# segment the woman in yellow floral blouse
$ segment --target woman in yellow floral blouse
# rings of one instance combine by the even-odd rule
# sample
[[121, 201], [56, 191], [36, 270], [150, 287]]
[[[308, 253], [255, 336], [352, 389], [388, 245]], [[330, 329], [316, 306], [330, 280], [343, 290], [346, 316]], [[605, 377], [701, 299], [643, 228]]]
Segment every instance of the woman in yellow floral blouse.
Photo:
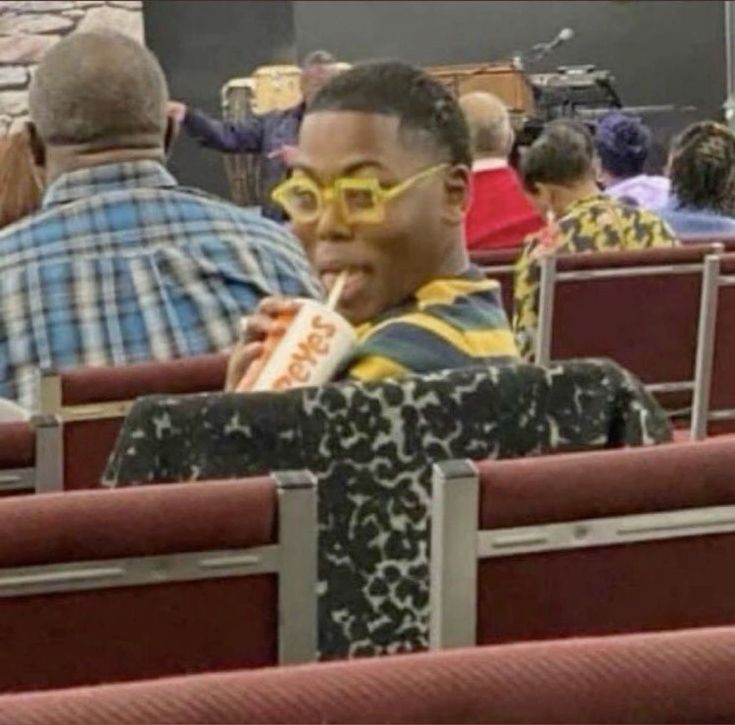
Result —
[[584, 126], [570, 121], [558, 121], [550, 124], [528, 150], [522, 164], [522, 178], [526, 191], [549, 221], [545, 228], [527, 238], [515, 269], [513, 327], [521, 357], [527, 360], [533, 359], [538, 309], [539, 267], [536, 260], [547, 254], [639, 249], [655, 247], [675, 246], [677, 242], [672, 231], [660, 218], [643, 209], [626, 205], [601, 193], [596, 183], [594, 147], [592, 137]]

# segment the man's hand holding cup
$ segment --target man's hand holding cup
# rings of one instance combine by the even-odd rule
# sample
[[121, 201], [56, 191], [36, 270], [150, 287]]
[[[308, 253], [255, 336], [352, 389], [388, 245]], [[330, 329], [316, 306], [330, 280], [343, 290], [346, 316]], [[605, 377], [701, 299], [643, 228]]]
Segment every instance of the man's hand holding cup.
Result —
[[340, 283], [333, 289], [327, 304], [310, 299], [289, 299], [272, 297], [264, 299], [258, 307], [255, 314], [244, 321], [243, 338], [232, 353], [228, 366], [226, 389], [240, 392], [274, 390], [323, 384], [330, 381], [356, 343], [356, 333], [351, 324], [334, 309], [346, 278], [343, 273]]
[[298, 312], [299, 304], [296, 300], [278, 297], [268, 297], [261, 300], [254, 314], [241, 319], [241, 337], [231, 354], [228, 364], [225, 390], [235, 392], [247, 376], [253, 363], [264, 357], [266, 339], [277, 341], [283, 337], [291, 320]]

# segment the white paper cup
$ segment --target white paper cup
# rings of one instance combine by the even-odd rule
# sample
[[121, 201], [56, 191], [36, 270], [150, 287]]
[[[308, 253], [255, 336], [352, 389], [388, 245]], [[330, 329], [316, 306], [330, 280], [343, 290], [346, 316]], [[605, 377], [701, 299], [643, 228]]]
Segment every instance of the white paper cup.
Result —
[[250, 389], [254, 391], [281, 390], [292, 388], [320, 385], [330, 381], [347, 355], [352, 351], [357, 339], [353, 326], [339, 314], [315, 300], [299, 300], [300, 308], [293, 318], [287, 330], [266, 361], [260, 373]]

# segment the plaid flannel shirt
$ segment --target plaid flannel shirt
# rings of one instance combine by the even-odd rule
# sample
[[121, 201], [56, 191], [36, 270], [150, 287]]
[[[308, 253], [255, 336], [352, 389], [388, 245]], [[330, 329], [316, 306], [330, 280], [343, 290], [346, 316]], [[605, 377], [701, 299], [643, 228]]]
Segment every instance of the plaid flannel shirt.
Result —
[[40, 212], [0, 231], [0, 395], [35, 409], [37, 370], [94, 365], [117, 365], [146, 360], [161, 360], [224, 350], [235, 341], [240, 317], [251, 312], [261, 298], [270, 294], [316, 297], [322, 291], [297, 241], [284, 228], [233, 205], [183, 187], [156, 161], [133, 161], [87, 168], [62, 175], [47, 189]]

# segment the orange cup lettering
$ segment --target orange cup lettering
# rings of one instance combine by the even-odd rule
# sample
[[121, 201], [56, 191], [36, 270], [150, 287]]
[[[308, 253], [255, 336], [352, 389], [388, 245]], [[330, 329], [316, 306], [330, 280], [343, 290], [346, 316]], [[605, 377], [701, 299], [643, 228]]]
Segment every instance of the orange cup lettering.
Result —
[[329, 345], [323, 336], [317, 333], [311, 333], [307, 339], [308, 346], [316, 353], [323, 356], [329, 352]]
[[312, 326], [315, 329], [323, 332], [326, 337], [329, 338], [333, 337], [336, 333], [337, 329], [334, 324], [325, 320], [322, 316], [317, 314], [313, 319]]
[[308, 379], [308, 370], [305, 370], [302, 364], [297, 361], [293, 361], [289, 366], [288, 371], [288, 375], [293, 379], [299, 382], [306, 382]]
[[315, 365], [317, 361], [310, 347], [309, 339], [307, 339], [299, 343], [297, 350], [293, 354], [291, 359], [294, 361], [305, 362]]

